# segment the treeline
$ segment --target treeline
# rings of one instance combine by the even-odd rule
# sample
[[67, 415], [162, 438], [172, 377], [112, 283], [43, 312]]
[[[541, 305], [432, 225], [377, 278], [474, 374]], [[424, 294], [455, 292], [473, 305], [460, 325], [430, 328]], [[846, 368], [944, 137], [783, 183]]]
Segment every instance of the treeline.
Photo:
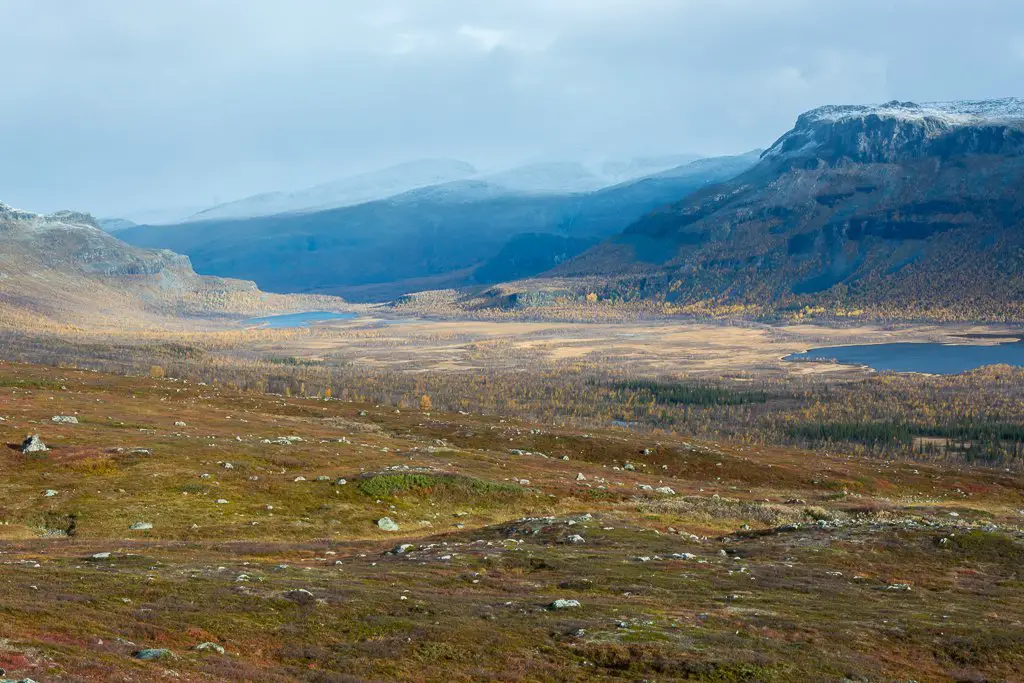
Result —
[[[754, 390], [727, 388], [706, 382], [676, 382], [670, 383], [637, 379], [625, 381], [613, 382], [610, 387], [615, 391], [620, 392], [628, 402], [653, 403], [669, 405], [710, 406], [727, 406], [767, 402], [773, 395], [764, 390]], [[595, 379], [591, 385], [598, 384]]]

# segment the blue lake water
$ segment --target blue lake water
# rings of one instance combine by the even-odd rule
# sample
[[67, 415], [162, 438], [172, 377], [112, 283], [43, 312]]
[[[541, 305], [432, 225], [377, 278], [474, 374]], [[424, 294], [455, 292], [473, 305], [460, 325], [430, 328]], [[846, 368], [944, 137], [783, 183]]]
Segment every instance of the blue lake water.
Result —
[[804, 353], [790, 355], [784, 359], [789, 361], [834, 360], [844, 364], [867, 366], [879, 371], [916, 372], [934, 374], [954, 374], [993, 364], [1005, 364], [1024, 367], [1024, 342], [1016, 341], [992, 345], [954, 345], [935, 343], [893, 343], [829, 347], [812, 349]]
[[254, 326], [260, 326], [275, 329], [306, 327], [316, 323], [338, 320], [345, 320], [357, 318], [359, 314], [353, 313], [307, 312], [292, 314], [280, 315], [249, 319], [244, 322], [245, 325]]

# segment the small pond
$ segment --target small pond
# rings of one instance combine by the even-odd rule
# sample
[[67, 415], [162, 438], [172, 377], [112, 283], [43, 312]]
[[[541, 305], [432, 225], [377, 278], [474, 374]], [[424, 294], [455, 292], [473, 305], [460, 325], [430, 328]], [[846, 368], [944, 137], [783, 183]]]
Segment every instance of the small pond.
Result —
[[307, 312], [291, 314], [270, 316], [246, 320], [243, 324], [250, 326], [258, 326], [275, 329], [307, 327], [312, 324], [340, 320], [347, 320], [356, 318], [359, 314], [353, 313]]

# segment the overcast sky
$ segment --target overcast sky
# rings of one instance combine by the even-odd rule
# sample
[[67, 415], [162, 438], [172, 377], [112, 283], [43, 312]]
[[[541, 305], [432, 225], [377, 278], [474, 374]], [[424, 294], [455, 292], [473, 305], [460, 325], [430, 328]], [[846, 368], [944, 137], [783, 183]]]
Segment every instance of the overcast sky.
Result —
[[39, 211], [71, 206], [107, 217], [152, 208], [203, 206], [270, 189], [294, 189], [394, 163], [428, 157], [458, 158], [489, 168], [530, 160], [686, 152], [723, 155], [767, 146], [805, 110], [823, 104], [902, 100], [975, 99], [1024, 94], [1024, 2], [1011, 0], [0, 0], [0, 201]]

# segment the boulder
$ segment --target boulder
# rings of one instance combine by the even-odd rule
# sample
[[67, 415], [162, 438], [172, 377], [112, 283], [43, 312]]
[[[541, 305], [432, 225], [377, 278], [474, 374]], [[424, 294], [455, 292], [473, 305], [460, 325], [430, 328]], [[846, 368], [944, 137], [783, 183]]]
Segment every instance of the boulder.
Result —
[[202, 652], [214, 652], [217, 654], [225, 654], [225, 648], [218, 644], [211, 642], [205, 642], [197, 645], [192, 649]]
[[161, 648], [156, 649], [145, 649], [137, 651], [133, 656], [137, 659], [145, 661], [156, 661], [175, 657], [169, 649]]
[[49, 449], [38, 435], [29, 435], [23, 442], [20, 447], [20, 452], [25, 453], [47, 452]]
[[60, 415], [56, 415], [51, 418], [52, 422], [56, 424], [73, 424], [77, 425], [79, 423], [77, 417], [73, 416]]
[[397, 532], [400, 528], [398, 524], [393, 521], [390, 517], [383, 517], [377, 521], [377, 526], [382, 530], [389, 532]]
[[562, 610], [567, 609], [580, 608], [582, 604], [578, 601], [573, 599], [558, 599], [551, 603], [548, 609], [555, 610]]

